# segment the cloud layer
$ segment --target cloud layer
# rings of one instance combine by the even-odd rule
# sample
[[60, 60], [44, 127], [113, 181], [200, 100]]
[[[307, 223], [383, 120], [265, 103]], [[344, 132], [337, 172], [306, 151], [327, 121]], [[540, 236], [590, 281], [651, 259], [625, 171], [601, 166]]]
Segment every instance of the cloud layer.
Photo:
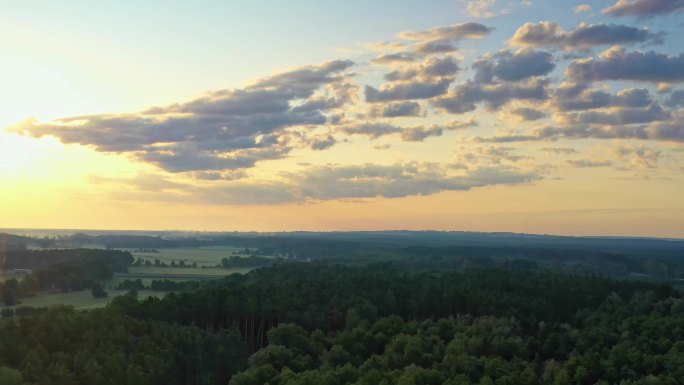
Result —
[[[127, 178], [100, 176], [89, 181], [110, 186], [119, 194], [154, 195], [154, 199], [221, 204], [275, 204], [346, 199], [392, 198], [466, 190], [491, 185], [536, 183], [550, 170], [589, 168], [656, 172], [669, 152], [661, 146], [676, 146], [684, 142], [684, 52], [671, 50], [672, 31], [652, 31], [649, 25], [619, 24], [614, 17], [629, 16], [639, 20], [677, 13], [684, 9], [682, 1], [619, 0], [595, 16], [588, 4], [566, 10], [581, 21], [566, 26], [551, 20], [519, 23], [505, 31], [506, 22], [496, 32], [490, 19], [397, 33], [393, 40], [363, 44], [364, 51], [352, 60], [340, 59], [294, 68], [254, 80], [243, 87], [208, 92], [196, 99], [128, 114], [103, 114], [69, 117], [46, 122], [26, 121], [12, 130], [35, 137], [54, 136], [64, 143], [86, 146], [103, 153], [123, 155], [139, 163], [156, 167], [154, 172]], [[471, 16], [487, 19], [514, 12], [495, 1], [463, 2]], [[617, 142], [598, 157], [573, 143], [579, 140]]]

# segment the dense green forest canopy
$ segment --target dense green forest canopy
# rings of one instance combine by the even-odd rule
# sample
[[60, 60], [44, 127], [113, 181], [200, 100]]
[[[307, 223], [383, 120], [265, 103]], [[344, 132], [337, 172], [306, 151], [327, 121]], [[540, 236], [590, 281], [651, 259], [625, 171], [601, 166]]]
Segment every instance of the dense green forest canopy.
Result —
[[684, 374], [684, 298], [668, 284], [619, 280], [596, 276], [513, 269], [417, 270], [398, 268], [389, 263], [347, 265], [324, 263], [285, 263], [204, 283], [196, 290], [138, 301], [132, 294], [116, 297], [106, 309], [78, 312], [68, 308], [22, 309], [0, 321], [0, 377], [13, 380], [5, 383], [62, 384], [442, 384], [679, 384]]

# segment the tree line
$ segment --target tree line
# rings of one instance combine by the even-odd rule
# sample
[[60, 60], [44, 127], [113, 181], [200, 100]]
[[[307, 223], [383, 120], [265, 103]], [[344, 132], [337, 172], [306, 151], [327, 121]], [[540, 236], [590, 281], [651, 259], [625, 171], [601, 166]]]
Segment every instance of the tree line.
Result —
[[21, 298], [31, 296], [42, 291], [59, 291], [63, 292], [90, 289], [97, 283], [111, 278], [115, 272], [127, 272], [128, 265], [134, 260], [129, 252], [115, 250], [83, 249], [58, 249], [56, 250], [25, 250], [7, 251], [5, 258], [5, 269], [24, 269], [32, 271], [20, 280], [13, 278], [0, 283], [0, 295], [5, 305], [15, 305]]

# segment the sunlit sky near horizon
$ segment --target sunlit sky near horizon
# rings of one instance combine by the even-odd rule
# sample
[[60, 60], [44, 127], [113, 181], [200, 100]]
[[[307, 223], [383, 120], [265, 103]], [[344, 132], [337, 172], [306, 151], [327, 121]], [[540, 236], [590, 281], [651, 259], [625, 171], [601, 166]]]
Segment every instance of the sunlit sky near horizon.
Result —
[[0, 228], [159, 229], [243, 231], [428, 229], [525, 232], [545, 234], [684, 237], [684, 48], [679, 37], [684, 31], [684, 0], [521, 1], [481, 0], [383, 1], [116, 1], [0, 1]]

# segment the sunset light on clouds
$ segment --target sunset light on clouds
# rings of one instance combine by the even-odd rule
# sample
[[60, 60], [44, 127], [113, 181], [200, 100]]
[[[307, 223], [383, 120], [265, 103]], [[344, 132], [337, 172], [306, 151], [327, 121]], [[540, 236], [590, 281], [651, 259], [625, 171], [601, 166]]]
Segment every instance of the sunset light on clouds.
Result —
[[131, 229], [167, 229], [248, 231], [415, 229], [530, 232], [551, 234], [684, 237], [684, 49], [678, 36], [684, 31], [684, 1], [641, 0], [563, 1], [439, 1], [257, 2], [166, 2], [106, 1], [98, 4], [79, 2], [7, 2], [0, 19], [0, 227]]

